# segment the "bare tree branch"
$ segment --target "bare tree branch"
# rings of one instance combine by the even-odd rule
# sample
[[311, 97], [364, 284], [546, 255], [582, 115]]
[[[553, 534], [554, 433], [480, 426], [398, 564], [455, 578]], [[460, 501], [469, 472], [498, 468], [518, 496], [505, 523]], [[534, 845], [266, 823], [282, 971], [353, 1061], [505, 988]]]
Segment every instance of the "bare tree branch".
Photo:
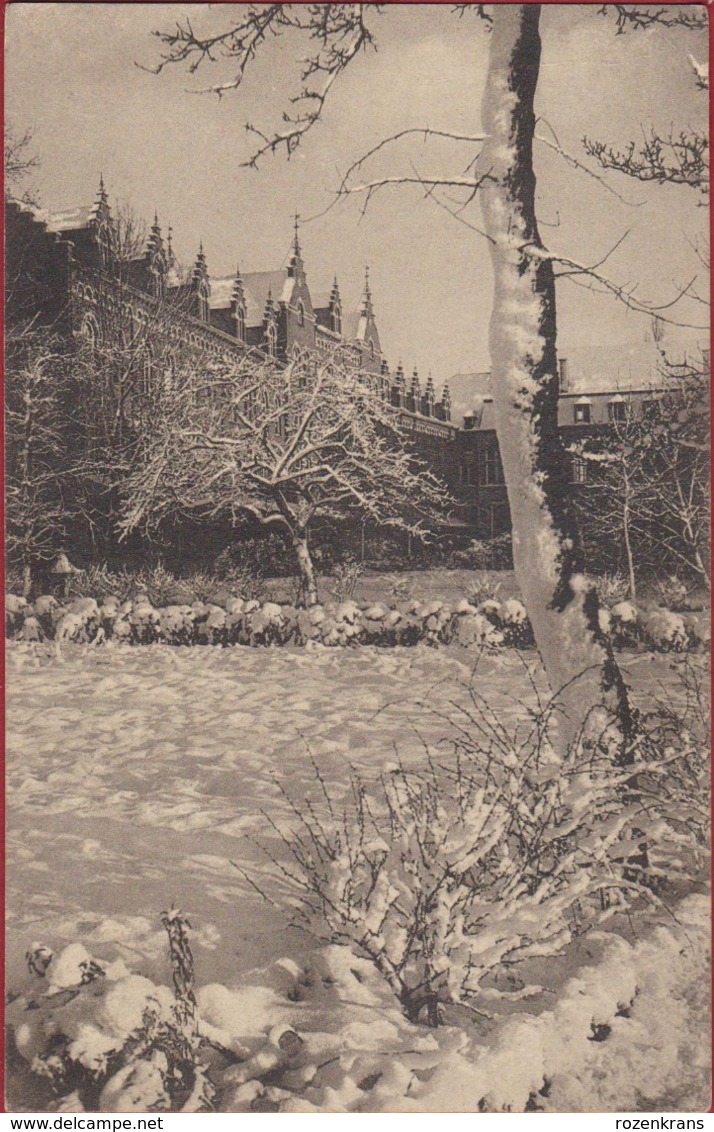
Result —
[[598, 10], [599, 15], [609, 17], [615, 14], [617, 26], [617, 34], [624, 34], [628, 29], [641, 30], [656, 26], [667, 28], [681, 28], [697, 31], [705, 31], [708, 27], [707, 9], [702, 5], [678, 5], [670, 4], [664, 7], [656, 8], [650, 6], [642, 7], [635, 5], [612, 4], [608, 3], [601, 6]]
[[578, 159], [564, 150], [561, 145], [553, 127], [546, 119], [539, 119], [550, 131], [552, 135], [552, 140], [540, 134], [535, 134], [534, 139], [552, 150], [565, 160], [570, 166], [579, 170], [595, 180], [608, 192], [614, 195], [623, 203], [630, 207], [641, 207], [644, 202], [636, 202], [627, 200], [602, 177]]
[[706, 135], [697, 131], [687, 132], [682, 130], [677, 137], [672, 133], [663, 138], [652, 130], [639, 148], [633, 140], [622, 150], [603, 142], [583, 137], [583, 143], [586, 153], [595, 158], [604, 169], [616, 171], [643, 182], [684, 185], [696, 189], [704, 196], [709, 196], [709, 143]]
[[373, 37], [364, 20], [366, 10], [379, 11], [380, 6], [356, 3], [330, 4], [293, 5], [273, 4], [264, 6], [251, 4], [242, 9], [245, 14], [226, 31], [212, 36], [202, 37], [196, 34], [189, 18], [170, 32], [157, 31], [153, 34], [169, 48], [155, 68], [146, 68], [158, 74], [171, 64], [186, 63], [192, 75], [205, 62], [214, 62], [219, 58], [235, 60], [235, 71], [231, 79], [210, 86], [197, 93], [214, 93], [219, 97], [241, 86], [247, 70], [261, 47], [271, 36], [277, 37], [290, 30], [304, 33], [318, 44], [318, 52], [304, 59], [298, 93], [290, 98], [292, 110], [283, 112], [284, 128], [266, 132], [250, 123], [245, 127], [262, 142], [244, 165], [255, 168], [262, 157], [283, 147], [288, 158], [294, 153], [304, 136], [318, 121], [334, 83], [360, 53], [373, 43]]

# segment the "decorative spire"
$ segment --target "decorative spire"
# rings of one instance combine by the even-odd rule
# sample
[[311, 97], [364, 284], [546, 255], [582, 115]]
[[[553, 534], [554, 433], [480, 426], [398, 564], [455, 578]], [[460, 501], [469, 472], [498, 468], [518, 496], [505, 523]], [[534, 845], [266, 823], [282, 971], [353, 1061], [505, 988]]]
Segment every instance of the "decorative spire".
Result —
[[451, 421], [451, 401], [449, 385], [447, 380], [444, 385], [442, 394], [441, 403], [443, 414], [443, 418], [447, 421]]
[[264, 322], [274, 312], [274, 306], [272, 294], [272, 285], [269, 284], [264, 313]]
[[369, 266], [365, 266], [365, 278], [363, 294], [361, 304], [361, 315], [365, 317], [373, 316], [372, 298], [369, 275]]
[[234, 298], [238, 306], [241, 304], [244, 298], [244, 286], [239, 265], [236, 265], [236, 269], [232, 294], [233, 300]]
[[418, 373], [416, 366], [415, 365], [413, 372], [411, 383], [411, 391], [416, 395], [420, 395], [420, 383]]
[[169, 264], [173, 264], [173, 253], [172, 240], [173, 230], [171, 225], [169, 223], [167, 230], [167, 255]]
[[397, 369], [395, 375], [395, 382], [397, 385], [404, 386], [405, 382], [405, 377], [401, 360], [400, 360], [398, 364]]
[[340, 294], [337, 276], [335, 275], [331, 292], [330, 293], [330, 303], [334, 305], [335, 304], [340, 302]]
[[103, 178], [103, 174], [100, 172], [99, 186], [97, 195], [98, 201], [105, 205], [108, 203], [108, 199]]
[[303, 266], [299, 236], [299, 228], [300, 216], [296, 211], [294, 219], [294, 235], [292, 253], [288, 266], [288, 276], [293, 278], [297, 276], [299, 272], [302, 272]]
[[204, 253], [202, 238], [199, 244], [199, 249], [193, 269], [192, 276], [192, 281], [197, 284], [208, 278], [208, 273], [205, 254]]
[[435, 398], [435, 392], [433, 380], [431, 371], [429, 371], [425, 391], [426, 396], [430, 398], [433, 401]]

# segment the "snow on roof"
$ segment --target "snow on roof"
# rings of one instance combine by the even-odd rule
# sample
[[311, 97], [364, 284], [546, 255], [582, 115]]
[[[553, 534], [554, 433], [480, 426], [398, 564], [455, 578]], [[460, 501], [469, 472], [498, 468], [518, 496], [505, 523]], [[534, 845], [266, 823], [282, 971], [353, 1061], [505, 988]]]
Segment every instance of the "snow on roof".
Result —
[[320, 291], [311, 296], [312, 302], [313, 310], [328, 310], [330, 306], [331, 296], [331, 292], [327, 291]]
[[345, 314], [343, 321], [343, 329], [345, 337], [366, 342], [369, 322], [368, 318], [362, 314], [361, 308]]
[[35, 220], [46, 225], [49, 231], [57, 233], [67, 231], [74, 231], [86, 228], [97, 216], [97, 204], [78, 206], [73, 208], [55, 211], [40, 208], [26, 201], [11, 197], [7, 198], [22, 210], [33, 216]]
[[49, 230], [55, 232], [74, 231], [87, 228], [92, 221], [96, 219], [97, 211], [96, 203], [55, 212], [48, 213], [46, 222]]
[[249, 273], [243, 276], [244, 293], [246, 302], [246, 326], [257, 326], [262, 325], [269, 290], [276, 305], [281, 302], [289, 303], [294, 288], [295, 280], [288, 275], [285, 269], [273, 271]]
[[[219, 278], [210, 277], [210, 309], [227, 309], [230, 307], [236, 280], [235, 275], [227, 277]], [[262, 323], [262, 313], [260, 320]]]

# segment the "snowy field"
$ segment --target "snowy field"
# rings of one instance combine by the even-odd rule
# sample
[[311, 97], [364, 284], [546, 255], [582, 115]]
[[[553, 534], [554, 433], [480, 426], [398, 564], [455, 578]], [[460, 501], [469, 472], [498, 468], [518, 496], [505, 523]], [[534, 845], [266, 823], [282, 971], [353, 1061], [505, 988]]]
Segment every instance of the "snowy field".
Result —
[[[253, 842], [256, 838], [278, 855], [283, 851], [262, 812], [282, 826], [291, 818], [284, 791], [297, 802], [316, 787], [308, 749], [337, 801], [348, 789], [348, 766], [375, 775], [398, 754], [406, 768], [424, 761], [425, 744], [439, 743], [449, 730], [444, 717], [468, 701], [471, 683], [510, 728], [524, 722], [523, 704], [535, 703], [522, 659], [512, 653], [478, 659], [464, 649], [277, 649], [66, 646], [59, 657], [50, 645], [8, 644], [7, 863], [8, 987], [26, 978], [25, 951], [34, 940], [56, 947], [79, 940], [98, 957], [122, 956], [132, 969], [166, 982], [166, 938], [157, 918], [162, 910], [177, 906], [192, 918], [197, 983], [238, 983], [247, 972], [285, 957], [302, 962], [315, 946], [311, 939], [253, 891], [232, 862], [262, 874], [262, 885], [280, 902], [281, 882]], [[624, 667], [640, 702], [677, 697], [669, 659], [645, 654], [627, 658]]]

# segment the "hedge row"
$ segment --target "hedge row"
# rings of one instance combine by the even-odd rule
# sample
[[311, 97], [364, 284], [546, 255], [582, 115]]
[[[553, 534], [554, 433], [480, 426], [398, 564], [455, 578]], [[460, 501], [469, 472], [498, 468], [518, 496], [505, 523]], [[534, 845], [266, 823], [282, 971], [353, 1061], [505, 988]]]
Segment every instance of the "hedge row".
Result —
[[[400, 646], [456, 644], [470, 646], [530, 648], [534, 643], [531, 627], [523, 603], [513, 598], [500, 602], [490, 599], [475, 606], [464, 599], [454, 604], [437, 601], [400, 603], [397, 607], [348, 601], [300, 609], [293, 606], [231, 597], [219, 604], [199, 602], [155, 608], [144, 595], [122, 603], [110, 596], [99, 602], [89, 597], [62, 603], [52, 596], [41, 596], [32, 604], [14, 595], [6, 595], [6, 633], [11, 639], [101, 644], [110, 640], [134, 645], [161, 642], [171, 645], [303, 645], [311, 641], [332, 647], [361, 645]], [[705, 621], [659, 609], [642, 612], [629, 602], [620, 602], [610, 610], [601, 610], [601, 625], [617, 647], [637, 647], [680, 652], [708, 643]]]

